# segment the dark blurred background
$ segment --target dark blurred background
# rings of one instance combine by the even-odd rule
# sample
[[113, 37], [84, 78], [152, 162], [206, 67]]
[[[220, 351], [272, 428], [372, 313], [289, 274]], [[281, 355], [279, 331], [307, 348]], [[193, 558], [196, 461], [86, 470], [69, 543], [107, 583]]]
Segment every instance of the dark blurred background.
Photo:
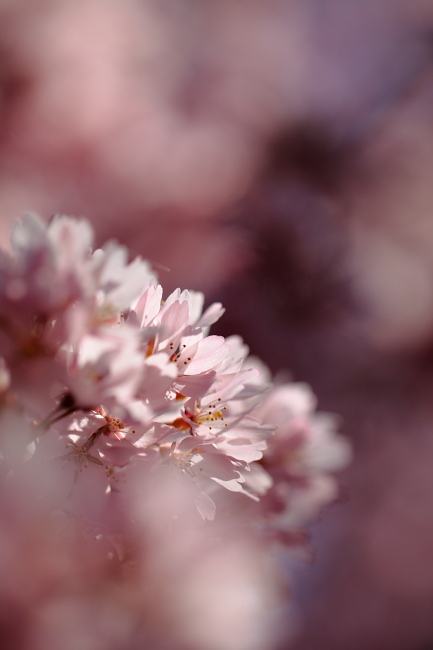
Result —
[[96, 227], [98, 243], [114, 236], [153, 262], [167, 291], [179, 286], [205, 290], [208, 300], [221, 300], [228, 310], [215, 333], [239, 333], [275, 372], [289, 368], [292, 379], [310, 382], [318, 396], [320, 409], [341, 414], [341, 430], [353, 440], [355, 460], [342, 477], [342, 499], [313, 526], [315, 563], [296, 570], [295, 597], [298, 625], [293, 647], [297, 650], [427, 650], [433, 647], [433, 1], [425, 0], [0, 0], [0, 236], [5, 244], [12, 220], [29, 208], [47, 218], [55, 212], [87, 216]]

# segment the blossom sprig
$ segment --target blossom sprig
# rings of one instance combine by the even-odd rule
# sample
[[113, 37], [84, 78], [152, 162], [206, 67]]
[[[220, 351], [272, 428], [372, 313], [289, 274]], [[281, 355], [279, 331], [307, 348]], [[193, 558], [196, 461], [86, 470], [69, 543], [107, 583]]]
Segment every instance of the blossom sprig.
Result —
[[[229, 537], [234, 557], [240, 557], [236, 539], [247, 540], [251, 557], [257, 557], [265, 538], [280, 542], [304, 539], [298, 532], [325, 504], [336, 498], [339, 483], [331, 473], [345, 466], [350, 458], [350, 445], [335, 432], [335, 419], [315, 414], [315, 400], [309, 388], [300, 384], [272, 385], [267, 368], [249, 356], [248, 348], [238, 336], [225, 337], [209, 334], [210, 327], [225, 313], [222, 305], [216, 302], [203, 311], [203, 293], [177, 289], [166, 297], [150, 265], [139, 257], [129, 262], [127, 249], [112, 241], [93, 252], [93, 233], [88, 221], [56, 215], [47, 225], [34, 215], [27, 215], [12, 228], [10, 252], [0, 251], [0, 450], [2, 477], [19, 502], [29, 483], [35, 506], [62, 517], [68, 531], [99, 531], [94, 539], [102, 540], [109, 556], [126, 565], [132, 556], [145, 572], [141, 548], [162, 567], [161, 548], [171, 554], [165, 537], [175, 527], [185, 549], [191, 532], [201, 530], [200, 563], [207, 568], [207, 531], [215, 527], [216, 537]], [[186, 625], [185, 644], [195, 647]], [[206, 647], [206, 638], [200, 630], [200, 647]], [[178, 584], [186, 584], [182, 574]]]

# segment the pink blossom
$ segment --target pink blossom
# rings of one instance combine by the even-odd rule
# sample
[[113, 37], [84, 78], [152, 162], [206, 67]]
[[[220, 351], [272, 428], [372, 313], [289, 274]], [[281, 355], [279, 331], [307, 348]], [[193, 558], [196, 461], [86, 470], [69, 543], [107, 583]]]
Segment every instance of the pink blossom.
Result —
[[[0, 494], [0, 567], [6, 586], [18, 603], [24, 624], [31, 620], [37, 649], [65, 637], [72, 647], [102, 647], [113, 641], [116, 647], [190, 648], [194, 650], [266, 650], [269, 633], [266, 616], [282, 602], [279, 572], [263, 539], [271, 528], [273, 539], [286, 536], [301, 538], [300, 527], [336, 496], [338, 483], [331, 473], [349, 461], [349, 447], [335, 431], [335, 419], [314, 413], [315, 399], [306, 386], [291, 384], [271, 388], [269, 373], [261, 363], [248, 356], [248, 348], [240, 338], [209, 335], [209, 327], [225, 312], [218, 302], [203, 312], [204, 296], [200, 292], [175, 290], [166, 299], [148, 263], [138, 258], [129, 263], [127, 250], [113, 241], [91, 253], [92, 232], [87, 222], [56, 216], [48, 225], [29, 215], [13, 228], [11, 253], [0, 255], [1, 350], [0, 365], [0, 452], [2, 487]], [[113, 639], [101, 636], [100, 626], [113, 626]], [[0, 586], [0, 606], [8, 607], [7, 590]]]
[[139, 350], [139, 342], [134, 330], [125, 327], [121, 329], [103, 330], [98, 335], [90, 334], [83, 337], [80, 342], [79, 351], [75, 354], [69, 367], [68, 387], [80, 407], [96, 408], [101, 403], [114, 403], [125, 404], [132, 400], [138, 388], [142, 366]]

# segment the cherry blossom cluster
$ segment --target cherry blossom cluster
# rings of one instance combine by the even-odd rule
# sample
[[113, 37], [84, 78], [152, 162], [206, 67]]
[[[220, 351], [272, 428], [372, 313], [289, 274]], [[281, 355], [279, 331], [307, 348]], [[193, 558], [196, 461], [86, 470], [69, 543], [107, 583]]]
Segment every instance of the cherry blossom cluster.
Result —
[[[348, 442], [336, 433], [334, 418], [315, 413], [315, 399], [307, 385], [287, 383], [273, 387], [267, 368], [250, 356], [241, 338], [210, 335], [209, 330], [225, 310], [216, 302], [203, 311], [204, 297], [201, 292], [177, 290], [165, 297], [150, 264], [138, 258], [129, 263], [127, 250], [114, 241], [92, 252], [93, 232], [86, 220], [55, 216], [47, 226], [33, 215], [27, 215], [12, 228], [10, 252], [0, 252], [0, 434], [1, 472], [0, 521], [7, 521], [12, 504], [16, 522], [3, 533], [4, 544], [14, 546], [10, 581], [23, 563], [17, 540], [32, 539], [28, 577], [35, 596], [28, 608], [38, 610], [35, 647], [59, 647], [59, 639], [50, 640], [52, 618], [63, 635], [71, 635], [69, 613], [61, 625], [51, 610], [64, 598], [81, 617], [82, 603], [92, 602], [102, 618], [116, 621], [114, 639], [96, 647], [134, 647], [145, 640], [155, 647], [240, 649], [269, 647], [266, 619], [284, 592], [277, 571], [267, 566], [270, 546], [304, 544], [303, 525], [338, 494], [338, 484], [332, 472], [345, 466], [351, 456]], [[45, 612], [37, 595], [46, 588], [34, 567], [47, 562], [55, 576], [60, 561], [68, 583], [76, 575], [76, 592], [63, 588]], [[91, 648], [99, 626], [85, 623], [77, 634], [88, 634]], [[244, 605], [255, 592], [255, 602]], [[52, 567], [47, 558], [58, 558]], [[8, 596], [0, 591], [0, 603]]]

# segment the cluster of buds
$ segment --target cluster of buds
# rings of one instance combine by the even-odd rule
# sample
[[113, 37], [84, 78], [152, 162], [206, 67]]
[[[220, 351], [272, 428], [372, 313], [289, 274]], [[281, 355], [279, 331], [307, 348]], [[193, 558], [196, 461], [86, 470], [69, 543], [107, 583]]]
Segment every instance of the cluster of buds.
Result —
[[[71, 639], [71, 647], [100, 647], [137, 647], [147, 640], [151, 647], [238, 650], [269, 647], [269, 613], [278, 608], [283, 588], [267, 552], [274, 543], [299, 544], [301, 527], [337, 495], [337, 482], [331, 473], [348, 463], [351, 448], [336, 432], [333, 418], [315, 414], [314, 395], [302, 384], [281, 384], [273, 388], [266, 367], [250, 356], [241, 338], [209, 335], [209, 329], [225, 312], [218, 302], [203, 310], [204, 296], [201, 292], [176, 290], [166, 298], [149, 264], [139, 258], [129, 263], [127, 250], [113, 241], [92, 252], [93, 231], [86, 221], [60, 216], [46, 224], [29, 214], [12, 228], [10, 252], [0, 252], [0, 438], [1, 472], [0, 521], [9, 522], [0, 541], [0, 565], [11, 582], [27, 563], [32, 596], [19, 606], [20, 630], [30, 615], [34, 630], [23, 647], [67, 647], [64, 637]], [[79, 617], [89, 601], [112, 631], [101, 641], [100, 622]], [[48, 589], [38, 567], [50, 565], [48, 582], [56, 584], [55, 596], [40, 598]], [[31, 541], [30, 559], [21, 560], [23, 537]], [[10, 602], [7, 590], [0, 590], [0, 603]], [[9, 565], [2, 549], [11, 547]]]

